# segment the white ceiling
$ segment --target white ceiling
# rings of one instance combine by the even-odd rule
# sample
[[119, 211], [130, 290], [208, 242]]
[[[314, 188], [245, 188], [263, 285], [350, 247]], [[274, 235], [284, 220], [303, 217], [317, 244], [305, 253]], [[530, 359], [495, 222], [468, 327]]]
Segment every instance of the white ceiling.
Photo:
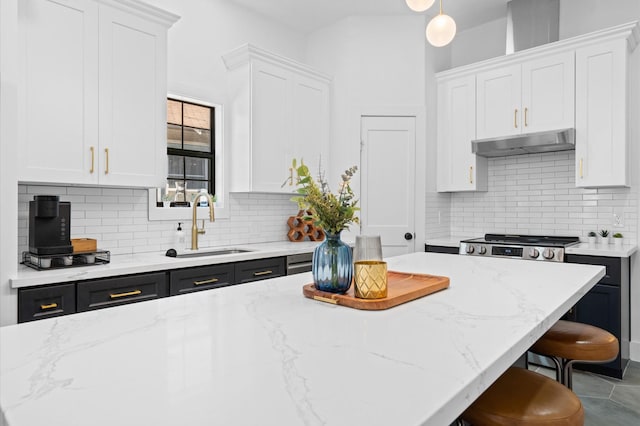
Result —
[[[405, 0], [230, 0], [300, 31], [310, 32], [331, 24], [348, 16], [363, 15], [408, 15], [414, 13], [406, 5]], [[459, 31], [506, 16], [506, 5], [509, 0], [443, 0], [443, 12], [451, 16], [456, 22]], [[432, 7], [424, 13], [430, 17], [435, 16], [439, 9], [437, 0]]]

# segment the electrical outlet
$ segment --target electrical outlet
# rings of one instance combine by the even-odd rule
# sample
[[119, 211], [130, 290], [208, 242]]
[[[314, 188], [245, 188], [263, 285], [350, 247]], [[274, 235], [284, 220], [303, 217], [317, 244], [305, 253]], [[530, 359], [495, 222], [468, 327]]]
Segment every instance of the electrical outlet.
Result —
[[613, 227], [616, 227], [620, 228], [624, 227], [623, 222], [622, 214], [613, 213]]

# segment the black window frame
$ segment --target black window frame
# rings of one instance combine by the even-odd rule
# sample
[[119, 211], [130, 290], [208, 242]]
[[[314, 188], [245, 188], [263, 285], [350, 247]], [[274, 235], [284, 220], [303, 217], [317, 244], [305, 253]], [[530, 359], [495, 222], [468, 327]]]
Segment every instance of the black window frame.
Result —
[[[180, 102], [182, 105], [187, 104], [199, 107], [208, 108], [210, 112], [210, 129], [200, 129], [210, 131], [211, 136], [210, 141], [211, 146], [210, 152], [197, 151], [184, 149], [184, 108], [181, 108], [182, 115], [181, 120], [181, 137], [182, 149], [167, 147], [167, 163], [169, 160], [168, 155], [183, 157], [183, 170], [182, 181], [206, 181], [186, 177], [187, 168], [184, 162], [187, 157], [201, 158], [208, 159], [208, 171], [209, 179], [207, 180], [209, 189], [208, 192], [215, 197], [216, 186], [215, 188], [215, 164], [216, 126], [217, 124], [215, 119], [216, 111], [216, 107], [197, 103], [176, 98], [167, 97], [167, 101], [171, 101]], [[178, 180], [171, 177], [167, 174], [166, 180]], [[166, 125], [173, 124], [167, 121]], [[192, 128], [196, 128], [191, 126], [186, 126]]]

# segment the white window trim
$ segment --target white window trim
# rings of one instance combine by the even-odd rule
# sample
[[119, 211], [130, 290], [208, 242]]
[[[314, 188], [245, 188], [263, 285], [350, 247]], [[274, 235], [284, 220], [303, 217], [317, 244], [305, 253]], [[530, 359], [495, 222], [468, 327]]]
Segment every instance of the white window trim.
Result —
[[[166, 97], [178, 100], [197, 104], [215, 108], [215, 129], [214, 133], [215, 141], [215, 190], [217, 197], [214, 207], [216, 219], [228, 219], [230, 215], [228, 186], [226, 182], [225, 164], [229, 164], [226, 160], [226, 152], [223, 141], [224, 135], [224, 114], [222, 105], [201, 100], [173, 94], [170, 94]], [[150, 188], [148, 192], [148, 217], [149, 221], [171, 220], [175, 221], [178, 220], [189, 221], [192, 217], [192, 208], [164, 208], [156, 206], [156, 188]], [[198, 218], [204, 218], [208, 213], [208, 207], [198, 207]]]

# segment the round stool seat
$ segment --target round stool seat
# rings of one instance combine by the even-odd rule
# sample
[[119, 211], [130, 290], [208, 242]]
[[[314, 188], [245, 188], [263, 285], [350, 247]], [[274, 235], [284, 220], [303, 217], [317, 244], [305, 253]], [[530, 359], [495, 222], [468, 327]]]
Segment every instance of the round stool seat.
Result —
[[618, 341], [615, 336], [603, 329], [589, 325], [570, 321], [559, 320], [532, 346], [531, 351], [544, 355], [549, 355], [570, 360], [593, 361], [598, 361], [603, 362], [615, 359], [618, 353]]
[[466, 410], [461, 417], [474, 426], [499, 426], [503, 425], [518, 426], [540, 425], [549, 426], [582, 426], [584, 422], [584, 413], [582, 405], [579, 399], [573, 392], [557, 382], [542, 375], [522, 368], [511, 367], [499, 378]]

